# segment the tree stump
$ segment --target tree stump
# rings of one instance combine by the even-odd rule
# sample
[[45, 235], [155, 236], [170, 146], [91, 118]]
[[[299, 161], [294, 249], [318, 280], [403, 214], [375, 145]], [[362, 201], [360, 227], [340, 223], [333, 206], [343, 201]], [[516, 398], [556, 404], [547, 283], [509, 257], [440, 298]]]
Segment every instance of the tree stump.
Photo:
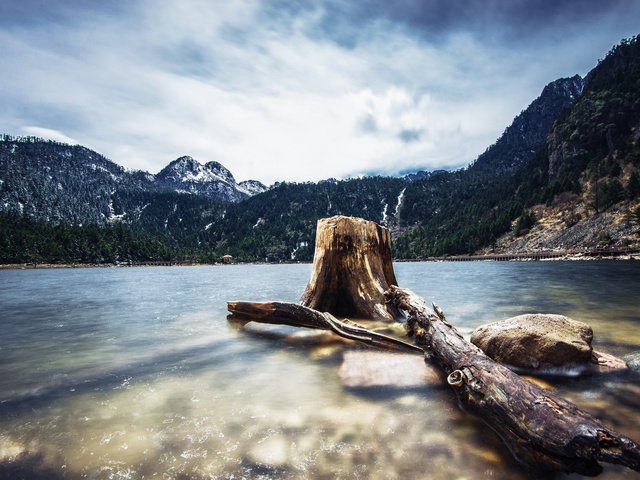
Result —
[[[400, 349], [416, 353], [424, 353], [427, 359], [433, 358], [440, 366], [463, 409], [478, 416], [497, 432], [514, 456], [528, 468], [544, 473], [556, 471], [576, 472], [586, 475], [597, 475], [601, 470], [599, 461], [620, 464], [640, 472], [640, 445], [606, 427], [575, 405], [530, 383], [488, 357], [477, 347], [464, 339], [448, 321], [441, 310], [434, 304], [434, 312], [429, 311], [423, 300], [411, 292], [397, 287], [392, 265], [389, 232], [375, 223], [355, 218], [338, 216], [319, 220], [312, 277], [301, 300], [303, 305], [279, 302], [227, 302], [231, 320], [250, 321], [329, 330], [342, 337], [372, 346]], [[407, 330], [420, 346], [411, 345], [401, 340], [385, 336], [348, 321], [339, 321], [331, 314], [391, 321], [401, 316], [400, 311], [408, 312]]]
[[367, 319], [391, 322], [403, 318], [403, 314], [394, 306], [385, 304], [384, 292], [392, 285], [397, 285], [392, 263], [390, 231], [374, 222], [358, 218], [342, 216], [318, 219], [312, 276], [301, 299], [301, 304], [318, 311], [327, 312], [339, 317], [347, 317], [353, 319]]

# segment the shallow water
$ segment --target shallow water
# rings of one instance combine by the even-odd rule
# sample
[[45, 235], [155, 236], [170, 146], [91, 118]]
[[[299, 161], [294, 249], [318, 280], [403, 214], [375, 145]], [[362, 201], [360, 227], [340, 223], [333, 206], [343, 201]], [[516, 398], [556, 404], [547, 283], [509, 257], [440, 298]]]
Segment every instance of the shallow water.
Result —
[[[353, 390], [342, 386], [338, 374], [342, 354], [331, 347], [294, 346], [282, 340], [251, 335], [226, 320], [227, 299], [298, 301], [310, 274], [311, 265], [219, 266], [0, 271], [0, 477], [121, 479], [156, 478], [336, 478], [531, 479], [509, 457], [499, 440], [486, 428], [458, 410], [449, 391], [440, 387]], [[620, 356], [640, 351], [640, 262], [601, 262], [545, 262], [403, 263], [395, 265], [399, 284], [440, 305], [452, 323], [468, 334], [477, 325], [528, 312], [561, 313], [593, 325], [595, 348]], [[624, 375], [551, 381], [552, 387], [620, 432], [640, 441], [640, 377], [630, 372]], [[601, 478], [639, 478], [637, 473], [607, 465]]]

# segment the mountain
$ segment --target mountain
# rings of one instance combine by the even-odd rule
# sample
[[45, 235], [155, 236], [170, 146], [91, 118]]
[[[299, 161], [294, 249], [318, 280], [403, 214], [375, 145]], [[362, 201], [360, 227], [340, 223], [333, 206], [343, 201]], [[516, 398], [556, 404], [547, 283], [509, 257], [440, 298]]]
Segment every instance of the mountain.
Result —
[[71, 146], [53, 142], [48, 142], [31, 137], [15, 138], [4, 135], [0, 139], [0, 209], [5, 212], [13, 212], [55, 223], [105, 223], [112, 215], [112, 193], [122, 185], [135, 189], [135, 183], [145, 184], [149, 181], [143, 177], [132, 178], [119, 166], [93, 151], [81, 146]]
[[539, 97], [535, 99], [532, 103], [515, 118], [510, 126], [506, 128], [500, 138], [473, 162], [469, 169], [477, 173], [485, 173], [491, 175], [499, 173], [513, 171], [523, 166], [537, 151], [544, 143], [549, 132], [555, 120], [562, 111], [573, 104], [576, 99], [580, 96], [584, 87], [584, 80], [578, 75], [568, 78], [561, 78], [545, 86]]
[[33, 137], [13, 137], [4, 134], [0, 138], [0, 211], [22, 214], [53, 223], [90, 224], [104, 225], [115, 222], [136, 223], [144, 210], [158, 198], [161, 204], [168, 196], [172, 198], [172, 206], [193, 202], [183, 194], [204, 197], [194, 201], [210, 206], [211, 202], [236, 202], [266, 190], [264, 185], [256, 181], [249, 181], [238, 184], [229, 170], [217, 162], [210, 162], [204, 165], [189, 157], [177, 158], [156, 175], [138, 171], [128, 171], [101, 155], [84, 147], [43, 140]]
[[530, 213], [534, 221], [522, 236], [510, 231], [496, 242], [497, 251], [512, 252], [540, 249], [638, 245], [640, 236], [640, 117], [640, 38], [636, 36], [619, 44], [587, 75], [583, 92], [571, 108], [562, 112], [548, 135], [544, 147], [530, 164], [522, 171], [520, 184], [521, 192], [528, 192]]
[[[103, 238], [100, 253], [87, 249], [71, 254], [71, 247], [57, 248], [71, 258], [135, 258], [152, 257], [217, 259], [228, 253], [240, 260], [311, 260], [316, 219], [337, 214], [360, 216], [389, 226], [394, 240], [394, 255], [401, 259], [495, 251], [528, 251], [543, 248], [576, 248], [609, 245], [640, 245], [640, 41], [637, 36], [617, 46], [583, 79], [578, 76], [552, 81], [530, 105], [519, 114], [498, 140], [467, 167], [457, 171], [416, 172], [403, 178], [368, 177], [348, 180], [330, 179], [316, 183], [277, 183], [268, 190], [258, 182], [236, 182], [230, 172], [217, 162], [202, 165], [190, 157], [180, 157], [156, 175], [126, 171], [88, 148], [31, 140], [0, 137], [0, 209], [14, 216], [0, 217], [0, 226], [11, 226], [0, 234], [0, 259], [33, 257], [38, 258], [72, 234], [49, 230], [50, 223], [94, 223], [107, 229], [73, 231], [82, 238]], [[126, 228], [138, 232], [133, 236], [120, 229]], [[129, 247], [115, 245], [120, 239]], [[50, 241], [51, 234], [62, 239]]]
[[213, 161], [202, 165], [196, 160], [189, 156], [183, 156], [171, 162], [154, 177], [156, 189], [193, 194], [230, 202], [236, 202], [253, 195], [265, 191], [266, 187], [260, 182], [252, 180], [238, 184], [229, 170], [219, 163]]
[[262, 183], [256, 180], [245, 180], [247, 181], [242, 181], [237, 184], [236, 187], [240, 192], [245, 194], [249, 197], [265, 192], [268, 188]]
[[[534, 116], [541, 110], [538, 100], [571, 97], [580, 86], [579, 82], [571, 83], [572, 79], [564, 79], [547, 87], [540, 98], [519, 116], [498, 141], [465, 170], [414, 184], [407, 189], [405, 206], [400, 213], [407, 229], [396, 240], [397, 255], [404, 257], [413, 257], [494, 251], [503, 252], [632, 245], [640, 246], [640, 202], [638, 196], [640, 192], [640, 39], [636, 37], [618, 44], [583, 80], [582, 94], [575, 97], [570, 106], [559, 111], [554, 121], [542, 121], [550, 127], [545, 135], [535, 125], [524, 131], [532, 131], [531, 139], [542, 139], [541, 143], [519, 140], [517, 132], [532, 108]], [[531, 145], [528, 159], [524, 160], [517, 154], [527, 149], [513, 149], [514, 139], [519, 146]], [[563, 101], [551, 101], [557, 108]]]

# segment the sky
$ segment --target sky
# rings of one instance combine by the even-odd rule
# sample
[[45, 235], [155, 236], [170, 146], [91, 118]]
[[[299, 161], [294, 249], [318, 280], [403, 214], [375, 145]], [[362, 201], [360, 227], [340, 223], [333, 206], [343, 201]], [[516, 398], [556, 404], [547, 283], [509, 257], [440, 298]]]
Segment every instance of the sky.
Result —
[[248, 1], [178, 0], [0, 0], [0, 133], [38, 136], [90, 147], [126, 168], [157, 172], [175, 158], [188, 154], [203, 163], [216, 160], [231, 170], [237, 180], [256, 179], [268, 184], [278, 181], [313, 181], [373, 174], [394, 175], [420, 170], [453, 169], [465, 166], [491, 145], [511, 122], [553, 79], [585, 74], [620, 40], [640, 33], [640, 0], [352, 0]]

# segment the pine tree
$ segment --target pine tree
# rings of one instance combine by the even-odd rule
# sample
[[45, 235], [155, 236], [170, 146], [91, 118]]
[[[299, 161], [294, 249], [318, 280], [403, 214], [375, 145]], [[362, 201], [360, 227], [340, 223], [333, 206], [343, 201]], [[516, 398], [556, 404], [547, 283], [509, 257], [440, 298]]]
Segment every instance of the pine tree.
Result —
[[637, 170], [634, 170], [631, 174], [628, 181], [626, 189], [626, 195], [629, 200], [636, 198], [640, 193], [640, 176]]

